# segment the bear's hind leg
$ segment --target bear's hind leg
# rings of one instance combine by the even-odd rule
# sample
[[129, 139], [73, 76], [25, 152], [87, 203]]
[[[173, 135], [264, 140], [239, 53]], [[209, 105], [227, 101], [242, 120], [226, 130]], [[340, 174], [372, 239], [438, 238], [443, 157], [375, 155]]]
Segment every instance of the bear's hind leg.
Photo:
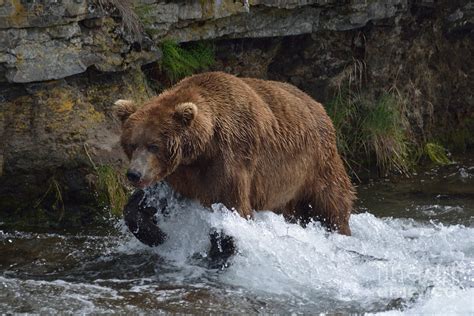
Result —
[[346, 189], [342, 189], [336, 185], [326, 187], [323, 191], [314, 193], [311, 199], [310, 206], [311, 204], [311, 216], [320, 220], [323, 225], [326, 226], [329, 231], [336, 231], [341, 234], [349, 236], [352, 234], [349, 225], [349, 220], [355, 196], [351, 188]]

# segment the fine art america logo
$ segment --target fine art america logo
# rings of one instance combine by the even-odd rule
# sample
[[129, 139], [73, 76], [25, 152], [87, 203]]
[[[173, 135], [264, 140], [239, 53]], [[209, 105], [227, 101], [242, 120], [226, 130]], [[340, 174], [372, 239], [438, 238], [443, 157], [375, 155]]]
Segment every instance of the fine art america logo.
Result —
[[[378, 268], [377, 279], [373, 282], [384, 286], [379, 288], [375, 294], [379, 297], [386, 297], [390, 298], [397, 297], [412, 300], [416, 300], [418, 296], [424, 296], [428, 294], [447, 297], [454, 297], [459, 289], [469, 288], [474, 286], [474, 262], [467, 262], [461, 258], [456, 262], [452, 262], [452, 254], [450, 254], [449, 259], [443, 258], [442, 254], [437, 254], [438, 258], [429, 258], [430, 254], [426, 253], [426, 266], [419, 258], [410, 265], [405, 262], [398, 264], [391, 263], [390, 265], [382, 268]], [[434, 259], [439, 260], [438, 264], [427, 267]], [[384, 265], [388, 263], [380, 262], [373, 262], [374, 266], [379, 264]], [[407, 256], [406, 260], [413, 260], [413, 257]], [[399, 260], [403, 261], [402, 256]], [[463, 257], [462, 253], [458, 254]], [[442, 262], [446, 259], [447, 262]]]

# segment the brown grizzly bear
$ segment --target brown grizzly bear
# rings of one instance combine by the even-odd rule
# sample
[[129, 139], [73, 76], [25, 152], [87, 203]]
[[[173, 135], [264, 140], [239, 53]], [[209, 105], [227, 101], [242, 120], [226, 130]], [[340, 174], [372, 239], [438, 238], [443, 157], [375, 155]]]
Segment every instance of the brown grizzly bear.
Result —
[[285, 217], [305, 220], [318, 219], [330, 230], [350, 236], [349, 219], [355, 196], [354, 190], [336, 148], [335, 130], [322, 105], [294, 86], [285, 83], [247, 78], [240, 78], [220, 72], [211, 72], [192, 76], [184, 79], [171, 88], [146, 102], [143, 106], [137, 109], [132, 101], [120, 100], [116, 102], [116, 112], [123, 124], [121, 142], [124, 150], [131, 162], [126, 176], [136, 187], [143, 188], [164, 179], [173, 189], [185, 197], [197, 200], [205, 206], [220, 202], [247, 218], [252, 217], [252, 210], [271, 210], [277, 213], [283, 213]]

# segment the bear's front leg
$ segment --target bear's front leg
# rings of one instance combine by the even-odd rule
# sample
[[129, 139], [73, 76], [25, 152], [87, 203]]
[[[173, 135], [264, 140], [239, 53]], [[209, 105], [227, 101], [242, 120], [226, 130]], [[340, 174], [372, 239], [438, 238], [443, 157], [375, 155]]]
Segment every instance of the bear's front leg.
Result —
[[249, 173], [244, 169], [240, 169], [242, 170], [237, 170], [232, 173], [231, 179], [229, 184], [230, 188], [226, 191], [230, 193], [222, 198], [223, 203], [228, 207], [235, 208], [239, 215], [246, 219], [250, 219], [253, 218], [252, 209], [250, 201], [250, 178]]

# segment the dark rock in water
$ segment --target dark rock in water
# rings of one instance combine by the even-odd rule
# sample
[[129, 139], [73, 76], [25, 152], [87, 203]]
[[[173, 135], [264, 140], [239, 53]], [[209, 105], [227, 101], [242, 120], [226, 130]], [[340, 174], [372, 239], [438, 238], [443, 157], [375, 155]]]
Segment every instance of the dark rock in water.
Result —
[[138, 190], [132, 195], [124, 209], [123, 213], [125, 222], [130, 231], [131, 231], [138, 240], [147, 245], [153, 247], [162, 244], [166, 238], [166, 234], [159, 228], [155, 219], [156, 209], [152, 207], [147, 207], [142, 203], [144, 194], [143, 190]]

